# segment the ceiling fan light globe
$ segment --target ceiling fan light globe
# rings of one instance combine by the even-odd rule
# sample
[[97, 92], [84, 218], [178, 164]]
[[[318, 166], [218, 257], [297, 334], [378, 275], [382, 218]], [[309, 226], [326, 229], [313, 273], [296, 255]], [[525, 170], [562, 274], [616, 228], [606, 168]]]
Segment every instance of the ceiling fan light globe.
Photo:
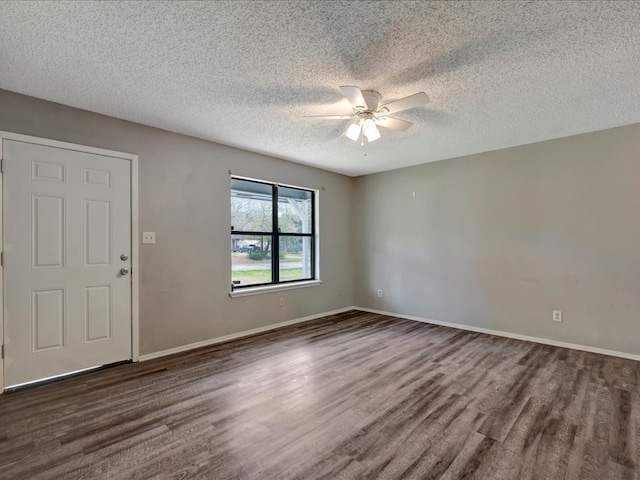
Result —
[[380, 138], [380, 134], [375, 124], [370, 120], [366, 120], [363, 128], [363, 132], [369, 142], [372, 142]]
[[372, 142], [380, 138], [381, 137], [379, 132], [377, 130], [373, 130], [367, 134], [366, 135], [368, 141], [371, 142]]
[[360, 134], [361, 127], [359, 123], [355, 123], [351, 125], [350, 125], [345, 134], [347, 138], [348, 138], [354, 141], [358, 141]]

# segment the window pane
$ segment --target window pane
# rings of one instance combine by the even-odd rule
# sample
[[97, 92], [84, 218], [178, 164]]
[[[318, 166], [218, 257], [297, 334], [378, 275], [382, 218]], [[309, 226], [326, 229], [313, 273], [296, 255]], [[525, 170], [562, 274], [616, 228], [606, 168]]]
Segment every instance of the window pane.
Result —
[[285, 281], [307, 279], [312, 279], [311, 257], [311, 237], [280, 236], [279, 245], [280, 249], [279, 270], [280, 281]]
[[278, 227], [280, 232], [285, 233], [312, 233], [312, 196], [314, 194], [310, 191], [285, 187], [278, 187]]
[[268, 283], [272, 283], [272, 274], [271, 249], [273, 237], [269, 235], [232, 235], [231, 245], [232, 251], [232, 283], [236, 286]]
[[231, 179], [231, 220], [232, 230], [237, 231], [272, 232], [273, 221], [272, 200], [273, 189], [271, 185], [257, 182], [235, 179]]

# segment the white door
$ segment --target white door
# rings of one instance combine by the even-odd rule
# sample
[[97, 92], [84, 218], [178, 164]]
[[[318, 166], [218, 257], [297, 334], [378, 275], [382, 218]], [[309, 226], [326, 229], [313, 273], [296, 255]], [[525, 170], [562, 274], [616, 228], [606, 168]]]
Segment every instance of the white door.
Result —
[[5, 386], [11, 386], [52, 376], [132, 358], [131, 329], [131, 282], [129, 273], [131, 249], [131, 163], [127, 160], [5, 139], [2, 144], [3, 154], [4, 273], [5, 295]]

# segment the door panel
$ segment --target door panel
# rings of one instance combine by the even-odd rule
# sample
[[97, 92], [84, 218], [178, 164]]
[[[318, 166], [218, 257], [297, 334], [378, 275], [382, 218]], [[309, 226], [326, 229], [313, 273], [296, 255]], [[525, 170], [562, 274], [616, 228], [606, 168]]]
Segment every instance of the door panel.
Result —
[[[5, 280], [5, 384], [9, 386], [81, 369], [131, 359], [131, 281], [129, 276], [119, 274], [121, 268], [131, 269], [131, 165], [128, 160], [11, 140], [3, 140], [4, 173], [3, 185]], [[119, 259], [123, 253], [129, 258], [125, 261]]]
[[32, 292], [32, 319], [33, 351], [38, 352], [55, 348], [59, 348], [64, 346], [64, 289], [53, 289], [51, 290], [42, 290]]
[[84, 322], [85, 342], [107, 339], [111, 338], [111, 324], [112, 320], [111, 313], [111, 285], [102, 285], [104, 286], [85, 287], [85, 311]]
[[34, 195], [32, 198], [32, 237], [31, 241], [32, 249], [32, 268], [51, 267], [63, 267], [65, 231], [64, 226], [64, 197], [42, 196]]
[[110, 202], [106, 201], [85, 200], [85, 226], [84, 236], [85, 266], [107, 266], [111, 264], [110, 256], [111, 252], [110, 245], [111, 241], [110, 208]]

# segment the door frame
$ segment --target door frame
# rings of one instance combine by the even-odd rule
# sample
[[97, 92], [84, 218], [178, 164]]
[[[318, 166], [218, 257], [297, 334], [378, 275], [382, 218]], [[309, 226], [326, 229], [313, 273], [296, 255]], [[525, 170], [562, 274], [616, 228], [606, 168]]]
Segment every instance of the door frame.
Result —
[[[112, 157], [129, 161], [131, 166], [131, 273], [130, 277], [131, 281], [131, 359], [135, 362], [139, 361], [139, 244], [138, 191], [138, 155], [70, 143], [4, 131], [0, 131], [0, 160], [2, 156], [4, 140], [12, 140], [44, 146], [52, 147], [86, 153]], [[5, 318], [4, 266], [0, 266], [0, 345], [4, 345]], [[4, 175], [0, 170], [0, 249], [4, 251], [3, 187], [4, 183]], [[4, 379], [4, 358], [0, 355], [0, 394], [4, 391], [5, 386]]]

